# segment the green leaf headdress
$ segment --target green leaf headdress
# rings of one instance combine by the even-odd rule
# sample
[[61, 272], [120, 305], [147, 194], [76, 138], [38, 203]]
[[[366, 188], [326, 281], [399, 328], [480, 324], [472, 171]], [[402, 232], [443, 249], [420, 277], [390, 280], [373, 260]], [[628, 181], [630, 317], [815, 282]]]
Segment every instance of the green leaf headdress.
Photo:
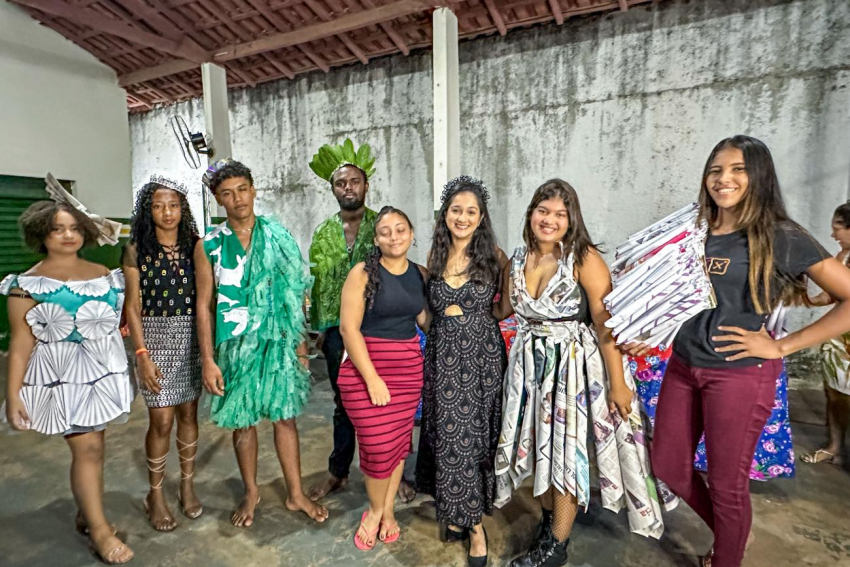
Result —
[[321, 178], [330, 182], [334, 173], [339, 169], [347, 165], [352, 165], [363, 171], [367, 179], [371, 178], [375, 171], [374, 165], [375, 159], [371, 154], [370, 145], [364, 144], [355, 152], [354, 144], [350, 139], [346, 139], [342, 145], [323, 145], [314, 156], [308, 166]]

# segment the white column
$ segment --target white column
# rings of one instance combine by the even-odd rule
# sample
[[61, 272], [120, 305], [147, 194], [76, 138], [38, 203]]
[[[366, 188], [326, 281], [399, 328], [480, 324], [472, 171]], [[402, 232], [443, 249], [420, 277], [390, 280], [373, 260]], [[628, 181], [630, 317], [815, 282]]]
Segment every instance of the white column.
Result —
[[[205, 133], [212, 139], [215, 150], [214, 155], [208, 158], [208, 165], [220, 159], [232, 157], [226, 76], [226, 70], [222, 67], [213, 63], [203, 63], [201, 67], [202, 75], [205, 125]], [[209, 218], [213, 216], [225, 216], [224, 211], [206, 191], [205, 194], [205, 225], [209, 225]]]
[[440, 208], [440, 197], [443, 187], [448, 180], [460, 174], [459, 82], [458, 35], [458, 20], [450, 9], [443, 7], [433, 11], [433, 74], [434, 96], [434, 176], [433, 198], [435, 211]]

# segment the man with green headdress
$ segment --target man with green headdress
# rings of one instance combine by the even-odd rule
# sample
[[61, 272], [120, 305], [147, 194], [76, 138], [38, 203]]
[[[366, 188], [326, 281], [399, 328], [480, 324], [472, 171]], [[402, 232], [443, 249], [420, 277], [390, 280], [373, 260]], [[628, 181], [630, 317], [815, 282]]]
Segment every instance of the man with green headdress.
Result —
[[334, 448], [329, 460], [328, 476], [309, 491], [310, 498], [317, 499], [343, 486], [347, 481], [356, 446], [355, 431], [342, 405], [337, 380], [344, 349], [343, 341], [339, 330], [342, 287], [351, 268], [364, 259], [374, 244], [374, 221], [377, 213], [364, 205], [369, 186], [369, 179], [374, 173], [374, 160], [369, 146], [364, 144], [356, 152], [351, 140], [347, 139], [342, 146], [323, 145], [308, 165], [318, 176], [329, 183], [331, 190], [339, 205], [339, 212], [322, 222], [314, 232], [309, 254], [312, 274], [315, 279], [311, 294], [310, 320], [312, 329], [320, 333], [317, 343], [325, 357], [330, 382], [334, 392], [335, 409], [333, 419], [333, 432]]
[[213, 228], [194, 255], [196, 280], [196, 315], [204, 385], [212, 395], [211, 418], [218, 426], [233, 430], [233, 444], [245, 487], [244, 500], [231, 516], [233, 525], [247, 527], [253, 524], [255, 509], [260, 499], [256, 476], [258, 448], [256, 425], [264, 419], [273, 422], [275, 446], [288, 489], [285, 505], [289, 510], [300, 510], [319, 523], [328, 518], [327, 508], [308, 499], [302, 489], [298, 433], [295, 419], [303, 410], [310, 393], [310, 379], [308, 367], [306, 322], [303, 306], [311, 281], [296, 241], [286, 229], [274, 220], [254, 215], [254, 199], [256, 194], [250, 169], [234, 160], [221, 160], [209, 168], [203, 181], [228, 215], [225, 222]]

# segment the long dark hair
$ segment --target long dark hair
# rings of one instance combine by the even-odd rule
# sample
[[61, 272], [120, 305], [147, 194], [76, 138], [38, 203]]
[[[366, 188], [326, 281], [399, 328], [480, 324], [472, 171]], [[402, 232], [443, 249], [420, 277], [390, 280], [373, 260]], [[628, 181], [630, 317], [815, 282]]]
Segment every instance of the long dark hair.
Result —
[[452, 239], [451, 233], [446, 223], [447, 213], [455, 197], [462, 192], [469, 192], [475, 196], [481, 217], [481, 222], [474, 232], [465, 253], [470, 260], [464, 274], [471, 279], [485, 284], [498, 281], [500, 274], [496, 237], [492, 227], [482, 185], [473, 181], [460, 181], [445, 198], [438, 213], [427, 264], [429, 277], [441, 278], [445, 270]]
[[[380, 282], [379, 267], [382, 254], [379, 246], [375, 245], [368, 254], [365, 260], [364, 270], [366, 271], [368, 278], [366, 287], [364, 291], [364, 298], [366, 305], [366, 310], [371, 309], [374, 305], [375, 298], [380, 290]], [[391, 206], [384, 206], [378, 213], [374, 222], [375, 227], [386, 216], [390, 214], [397, 214], [404, 218], [412, 231], [414, 227], [407, 214], [400, 210]]]
[[844, 203], [836, 208], [833, 215], [834, 219], [841, 223], [844, 228], [850, 228], [850, 200], [849, 202]]
[[556, 178], [547, 181], [537, 188], [526, 212], [523, 233], [523, 239], [530, 251], [539, 252], [539, 247], [533, 233], [531, 225], [531, 218], [534, 211], [543, 201], [554, 198], [559, 198], [563, 201], [567, 210], [569, 226], [562, 240], [564, 254], [574, 253], [576, 265], [581, 266], [587, 254], [591, 248], [598, 248], [591, 238], [584, 222], [577, 193], [573, 187], [565, 181]]
[[741, 149], [748, 178], [748, 190], [741, 203], [737, 229], [746, 231], [749, 251], [749, 269], [748, 278], [750, 295], [757, 313], [761, 314], [770, 312], [780, 300], [789, 305], [807, 299], [805, 275], [795, 279], [779, 274], [779, 293], [774, 293], [773, 284], [777, 276], [774, 265], [774, 245], [775, 233], [778, 228], [788, 228], [809, 235], [804, 229], [790, 218], [786, 210], [772, 156], [766, 145], [758, 139], [743, 135], [737, 135], [720, 141], [713, 149], [706, 162], [702, 175], [699, 201], [700, 209], [699, 218], [712, 225], [718, 220], [719, 208], [709, 194], [706, 183], [713, 162], [719, 152], [729, 148]]
[[[146, 183], [137, 195], [133, 218], [131, 219], [130, 242], [135, 245], [138, 260], [140, 261], [147, 255], [153, 256], [160, 252], [160, 245], [156, 236], [156, 228], [152, 214], [152, 199], [156, 190], [163, 189], [174, 190], [156, 183]], [[181, 205], [181, 219], [178, 227], [177, 244], [182, 253], [191, 258], [193, 245], [198, 236], [198, 230], [185, 195], [175, 190], [179, 197]]]

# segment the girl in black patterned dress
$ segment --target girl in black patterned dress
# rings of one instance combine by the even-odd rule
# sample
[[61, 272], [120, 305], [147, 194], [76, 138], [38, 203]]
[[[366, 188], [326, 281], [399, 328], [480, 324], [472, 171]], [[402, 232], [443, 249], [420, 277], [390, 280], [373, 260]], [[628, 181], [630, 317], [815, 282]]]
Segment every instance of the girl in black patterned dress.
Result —
[[198, 242], [197, 230], [186, 197], [186, 186], [155, 175], [139, 192], [131, 226], [131, 239], [125, 249], [123, 261], [126, 281], [126, 314], [136, 352], [137, 375], [149, 414], [149, 426], [145, 443], [149, 474], [150, 490], [144, 501], [151, 526], [158, 531], [173, 531], [178, 525], [169, 509], [162, 490], [173, 422], [177, 422], [176, 442], [181, 474], [178, 496], [183, 514], [190, 519], [197, 519], [204, 510], [194, 491], [193, 478], [198, 436], [197, 407], [202, 388], [200, 360], [195, 321], [195, 289], [193, 254]]
[[428, 301], [432, 318], [427, 337], [420, 444], [417, 458], [416, 479], [419, 490], [435, 497], [438, 522], [442, 523], [446, 542], [469, 540], [468, 564], [474, 567], [487, 565], [487, 542], [481, 517], [492, 512], [495, 489], [494, 459], [501, 425], [502, 380], [506, 364], [505, 346], [494, 311], [500, 289], [501, 273], [507, 262], [505, 254], [497, 247], [487, 208], [488, 192], [480, 181], [463, 176], [450, 181], [445, 187], [428, 261]]

